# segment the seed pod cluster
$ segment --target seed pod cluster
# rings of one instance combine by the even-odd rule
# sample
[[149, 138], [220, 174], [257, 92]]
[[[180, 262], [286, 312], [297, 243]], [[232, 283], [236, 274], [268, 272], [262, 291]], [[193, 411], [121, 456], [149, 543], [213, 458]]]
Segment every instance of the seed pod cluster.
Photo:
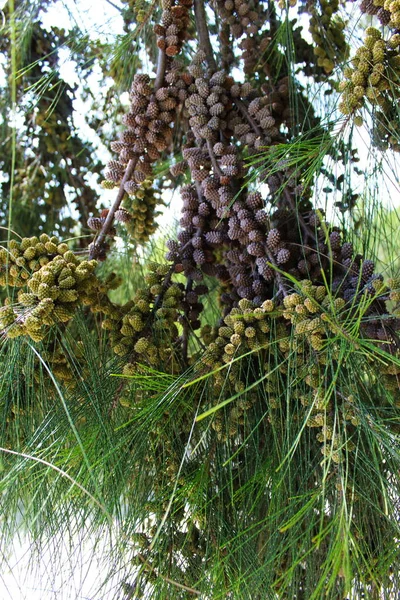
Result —
[[108, 314], [106, 319], [102, 322], [102, 327], [110, 332], [110, 342], [115, 353], [120, 356], [129, 358], [129, 365], [124, 369], [125, 374], [129, 374], [135, 370], [136, 362], [152, 365], [163, 363], [166, 368], [173, 368], [171, 364], [175, 360], [174, 349], [178, 336], [177, 322], [182, 309], [183, 285], [174, 283], [167, 277], [171, 270], [171, 265], [152, 263], [148, 265], [149, 271], [145, 276], [146, 287], [138, 290], [133, 299], [121, 312], [114, 311]]
[[25, 286], [32, 272], [38, 271], [42, 267], [48, 264], [51, 259], [58, 255], [62, 256], [68, 249], [67, 244], [63, 243], [55, 236], [51, 237], [46, 234], [43, 234], [38, 237], [22, 238], [21, 241], [11, 240], [9, 244], [8, 248], [0, 247], [0, 286], [6, 285], [10, 287], [21, 287]]
[[229, 26], [232, 35], [236, 40], [246, 34], [246, 37], [255, 36], [265, 21], [266, 15], [262, 2], [255, 0], [214, 0], [214, 6], [222, 22]]
[[[302, 404], [308, 412], [308, 417], [306, 421], [306, 426], [317, 431], [316, 438], [321, 444], [321, 452], [327, 459], [335, 464], [338, 464], [348, 459], [348, 452], [355, 450], [355, 443], [350, 439], [354, 436], [354, 431], [360, 424], [360, 413], [354, 402], [354, 398], [351, 394], [346, 396], [341, 394], [335, 397], [335, 394], [325, 394], [322, 390], [317, 390], [311, 398], [302, 395], [300, 398]], [[340, 421], [340, 427], [337, 426]]]
[[[234, 360], [250, 352], [257, 352], [259, 356], [266, 360], [270, 338], [268, 334], [271, 329], [271, 321], [277, 317], [273, 300], [267, 300], [259, 307], [249, 300], [241, 299], [236, 307], [232, 308], [223, 320], [219, 328], [217, 337], [208, 345], [199, 362], [194, 367], [200, 371], [208, 368], [214, 372], [215, 393], [218, 395], [228, 380], [231, 387], [239, 393], [246, 387], [240, 376], [240, 361]], [[285, 336], [284, 324], [277, 335]], [[225, 364], [229, 364], [229, 370], [221, 369]]]
[[125, 189], [129, 193], [142, 183], [146, 178], [152, 175], [152, 163], [160, 158], [162, 152], [168, 147], [171, 137], [171, 130], [169, 126], [174, 120], [174, 114], [177, 103], [177, 89], [172, 87], [162, 87], [154, 92], [149, 76], [144, 74], [136, 74], [130, 91], [131, 109], [122, 119], [127, 128], [121, 134], [119, 141], [112, 142], [111, 149], [119, 154], [119, 161], [109, 161], [106, 176], [106, 181], [112, 181], [116, 184], [120, 184], [129, 161], [133, 159], [136, 161], [134, 173], [130, 181], [125, 182]]
[[264, 33], [260, 33], [266, 21], [268, 15], [263, 3], [257, 0], [214, 0], [214, 6], [222, 23], [228, 31], [227, 35], [229, 40], [229, 32], [234, 39], [240, 40], [238, 45], [241, 51], [241, 58], [244, 64], [244, 71], [247, 75], [253, 73], [258, 62], [266, 62], [259, 59], [264, 55], [270, 40]]
[[348, 57], [349, 51], [349, 47], [345, 39], [343, 30], [346, 24], [338, 14], [339, 4], [339, 0], [319, 0], [319, 2], [307, 2], [306, 9], [311, 16], [309, 30], [315, 43], [314, 52], [317, 58], [317, 66], [321, 67], [326, 74], [330, 74], [337, 65]]
[[[280, 388], [285, 389], [285, 377], [293, 378], [286, 366], [290, 362], [292, 371], [296, 368], [296, 379], [304, 385], [292, 386], [291, 399], [302, 405], [305, 424], [316, 431], [316, 440], [322, 444], [321, 453], [335, 464], [340, 463], [355, 446], [350, 440], [361, 419], [362, 412], [353, 404], [348, 392], [336, 387], [330, 396], [323, 384], [326, 368], [338, 363], [340, 353], [337, 340], [350, 338], [352, 325], [351, 316], [354, 312], [355, 320], [359, 319], [356, 309], [339, 296], [334, 294], [324, 285], [315, 285], [309, 280], [300, 280], [295, 290], [278, 300], [266, 299], [259, 305], [247, 299], [241, 299], [236, 307], [232, 308], [215, 331], [202, 327], [201, 334], [208, 347], [195, 367], [198, 372], [211, 371], [216, 402], [223, 390], [244, 394], [251, 385], [251, 364], [258, 374], [261, 364], [266, 375], [264, 400], [271, 411], [279, 407]], [[217, 440], [226, 441], [227, 436], [236, 436], [245, 422], [245, 414], [251, 405], [239, 406], [231, 402], [226, 415], [217, 414], [212, 426], [217, 433]], [[389, 339], [385, 322], [388, 315], [381, 315], [375, 321], [368, 316], [369, 330], [363, 325], [360, 332], [386, 350], [400, 356], [400, 351], [393, 337]], [[387, 390], [398, 391], [398, 378], [400, 368], [392, 363], [384, 367], [377, 361], [373, 361], [367, 366], [369, 373], [380, 379]], [[400, 330], [400, 319], [389, 319], [390, 327]], [[368, 276], [372, 268], [368, 261], [364, 261]], [[375, 336], [371, 337], [371, 323], [375, 323]], [[334, 429], [338, 427], [338, 421], [342, 424], [339, 432]], [[397, 298], [395, 288], [390, 294]], [[310, 389], [305, 395], [304, 384]], [[389, 281], [393, 289], [397, 282]], [[340, 417], [334, 416], [336, 411], [340, 411]], [[400, 406], [400, 397], [396, 400]]]
[[[70, 366], [68, 358], [60, 345], [55, 339], [51, 343], [46, 346], [46, 349], [41, 351], [41, 357], [49, 366], [53, 375], [60, 381], [68, 385], [69, 388], [76, 386], [76, 373], [74, 373]], [[74, 357], [76, 361], [82, 357], [79, 354], [78, 347], [76, 347]], [[84, 361], [82, 361], [82, 372], [85, 368]]]
[[[352, 62], [352, 67], [347, 67], [344, 71], [344, 80], [339, 87], [342, 92], [342, 98], [339, 108], [343, 114], [351, 114], [361, 109], [368, 102], [373, 105], [379, 107], [374, 122], [373, 138], [375, 143], [383, 148], [390, 146], [396, 150], [400, 149], [398, 141], [399, 128], [395, 113], [399, 96], [397, 83], [400, 72], [400, 56], [399, 51], [400, 37], [392, 36], [388, 43], [383, 39], [380, 31], [373, 27], [367, 27], [364, 45], [357, 50]], [[357, 115], [355, 124], [362, 124], [362, 117]]]
[[288, 77], [282, 77], [274, 87], [268, 84], [262, 86], [261, 93], [252, 87], [249, 83], [241, 84], [234, 83], [230, 89], [232, 101], [237, 106], [228, 119], [228, 125], [233, 131], [234, 136], [243, 146], [247, 146], [250, 155], [258, 155], [261, 150], [275, 142], [281, 141], [280, 129], [283, 124], [292, 127], [292, 114], [290, 108], [289, 92], [290, 92]]
[[[393, 15], [395, 20], [397, 20], [396, 14], [399, 10], [398, 2], [388, 2], [385, 0], [362, 0], [359, 5], [361, 12], [365, 13], [372, 16], [377, 16], [382, 25], [387, 26], [391, 21]], [[393, 11], [389, 9], [393, 4]]]
[[119, 217], [124, 224], [127, 231], [133, 241], [140, 244], [144, 244], [157, 229], [157, 223], [156, 219], [159, 214], [156, 207], [163, 203], [160, 201], [160, 193], [154, 186], [154, 182], [148, 179], [143, 182], [139, 189], [130, 194], [126, 195], [122, 203], [123, 207], [122, 209], [129, 217], [124, 221]]
[[206, 212], [210, 213], [211, 206], [200, 197], [200, 202], [194, 185], [188, 185], [181, 188], [181, 195], [183, 202], [183, 208], [180, 222], [182, 230], [178, 235], [178, 241], [173, 240], [169, 240], [167, 244], [169, 249], [165, 259], [174, 261], [179, 266], [178, 269], [184, 273], [186, 277], [196, 281], [201, 281], [203, 278], [202, 268], [207, 270], [206, 264], [211, 265], [214, 261], [212, 250], [208, 246], [205, 235], [208, 228], [206, 225]]
[[[96, 261], [79, 260], [66, 244], [59, 244], [57, 238], [49, 238], [46, 242], [43, 234], [41, 242], [36, 243], [36, 249], [39, 244], [44, 245], [47, 253], [47, 262], [38, 269], [29, 274], [24, 283], [26, 287], [18, 292], [18, 305], [13, 306], [9, 305], [1, 308], [0, 327], [9, 338], [27, 334], [33, 341], [40, 341], [46, 336], [50, 327], [58, 323], [66, 323], [71, 319], [77, 306], [97, 285], [97, 279], [94, 274]], [[25, 246], [32, 251], [29, 255], [33, 253], [33, 246], [27, 246], [28, 242], [32, 245], [32, 238], [23, 238], [20, 244], [20, 252]], [[19, 279], [16, 277], [16, 283], [19, 288]]]
[[185, 102], [185, 106], [189, 117], [189, 124], [196, 140], [200, 142], [204, 140], [215, 143], [219, 137], [219, 132], [224, 131], [227, 125], [226, 120], [226, 112], [229, 99], [224, 87], [226, 76], [223, 71], [218, 71], [210, 77], [206, 77], [204, 73], [202, 73], [200, 65], [202, 56], [196, 56], [192, 67], [197, 68], [196, 75], [204, 75], [196, 77], [194, 82], [188, 87], [188, 96]]
[[187, 34], [187, 30], [190, 23], [190, 19], [189, 8], [193, 5], [193, 0], [167, 0], [162, 3], [163, 8], [161, 20], [161, 24], [155, 25], [154, 30], [157, 36], [157, 45], [159, 49], [165, 53], [167, 57], [175, 57], [180, 51]]
[[[180, 88], [175, 85], [167, 85], [180, 77], [171, 67], [172, 78], [166, 77], [167, 86], [154, 90], [148, 75], [142, 74], [135, 75], [130, 92], [131, 105], [130, 110], [122, 119], [127, 128], [121, 133], [119, 140], [111, 143], [111, 149], [119, 154], [119, 160], [113, 160], [109, 162], [105, 180], [101, 183], [105, 189], [110, 189], [123, 183], [125, 192], [131, 196], [136, 194], [146, 181], [152, 180], [152, 165], [170, 145], [172, 134], [171, 124], [175, 120], [176, 107], [180, 101], [179, 96]], [[155, 206], [150, 199], [151, 194], [147, 193], [149, 202], [146, 211], [140, 211], [137, 203], [133, 208], [133, 219], [138, 227], [130, 226], [136, 234], [136, 228], [143, 241], [149, 237], [146, 231], [155, 230], [154, 221], [150, 223]], [[135, 165], [129, 181], [124, 179], [128, 165]], [[89, 226], [98, 229], [101, 223], [96, 219], [91, 218]], [[181, 81], [181, 87], [185, 88], [185, 84]], [[129, 206], [124, 206], [130, 213]]]
[[129, 4], [134, 16], [134, 19], [137, 24], [144, 24], [151, 14], [152, 10], [151, 3], [147, 0], [135, 0], [135, 2]]

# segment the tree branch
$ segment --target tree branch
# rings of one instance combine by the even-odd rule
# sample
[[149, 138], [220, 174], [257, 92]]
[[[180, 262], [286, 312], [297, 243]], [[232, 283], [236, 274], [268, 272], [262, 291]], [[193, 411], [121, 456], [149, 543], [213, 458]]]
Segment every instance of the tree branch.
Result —
[[101, 230], [97, 238], [89, 247], [89, 253], [90, 259], [94, 259], [98, 257], [105, 239], [112, 225], [115, 213], [118, 209], [125, 195], [125, 185], [130, 179], [135, 169], [137, 158], [134, 158], [129, 161], [119, 188], [117, 196], [108, 214]]
[[166, 582], [178, 588], [186, 591], [191, 594], [200, 596], [201, 592], [189, 586], [185, 585], [173, 580], [170, 578], [163, 575], [155, 569], [149, 561], [142, 554], [138, 553], [137, 556], [141, 561], [146, 568], [149, 569], [150, 573], [154, 573], [156, 577], [160, 577], [162, 579]]
[[210, 158], [215, 175], [218, 175], [220, 178], [223, 174], [222, 171], [216, 159], [211, 141], [207, 138], [207, 147]]
[[199, 39], [199, 46], [205, 53], [209, 68], [214, 71], [217, 71], [217, 66], [209, 36], [209, 33], [205, 9], [205, 4], [204, 0], [194, 0], [194, 10], [196, 26]]
[[243, 101], [238, 98], [233, 98], [233, 101], [239, 110], [251, 126], [253, 130], [259, 137], [263, 137], [263, 133], [254, 120], [249, 114], [246, 105]]
[[[125, 195], [125, 185], [131, 178], [137, 164], [138, 156], [129, 161], [119, 188], [117, 196], [108, 214], [101, 230], [95, 241], [89, 246], [89, 253], [90, 259], [94, 259], [98, 257], [100, 253], [105, 239], [112, 225], [115, 213], [118, 209]], [[154, 93], [163, 85], [166, 66], [166, 55], [160, 48], [158, 54], [156, 79], [154, 85]]]
[[154, 85], [154, 91], [156, 91], [162, 86], [164, 79], [165, 72], [166, 66], [166, 55], [164, 51], [160, 49], [159, 50], [157, 64], [157, 68], [156, 77]]

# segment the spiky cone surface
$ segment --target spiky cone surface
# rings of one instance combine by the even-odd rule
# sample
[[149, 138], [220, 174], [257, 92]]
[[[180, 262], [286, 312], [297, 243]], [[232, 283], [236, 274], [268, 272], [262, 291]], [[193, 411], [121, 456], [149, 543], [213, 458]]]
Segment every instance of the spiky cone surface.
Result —
[[[0, 260], [5, 259], [2, 268], [6, 265], [10, 269], [18, 264], [13, 262], [21, 258], [28, 262], [19, 261], [21, 266], [14, 276], [5, 272], [4, 276], [9, 286], [13, 285], [21, 289], [18, 293], [18, 308], [13, 309], [9, 306], [2, 308], [1, 324], [7, 336], [28, 335], [36, 342], [44, 338], [50, 327], [58, 323], [65, 323], [71, 319], [77, 306], [97, 287], [97, 279], [94, 273], [96, 261], [81, 260], [64, 244], [54, 237], [43, 234], [39, 238], [24, 238], [19, 242], [10, 243], [10, 251], [0, 251]], [[14, 315], [14, 326], [11, 327], [11, 309]]]
[[356, 113], [367, 104], [371, 104], [377, 108], [377, 114], [373, 124], [373, 142], [382, 149], [389, 147], [399, 152], [398, 134], [399, 134], [398, 120], [393, 118], [398, 102], [398, 87], [394, 82], [399, 80], [400, 62], [397, 40], [393, 35], [387, 42], [382, 36], [381, 32], [373, 27], [367, 27], [364, 45], [357, 50], [351, 61], [351, 66], [346, 67], [344, 71], [344, 80], [340, 83], [339, 87], [342, 92], [342, 98], [339, 107], [343, 115], [355, 114], [356, 124], [362, 125], [362, 116]]
[[177, 326], [184, 309], [182, 304], [183, 296], [183, 286], [172, 281], [166, 277], [171, 271], [171, 265], [153, 263], [145, 277], [145, 287], [137, 291], [128, 309], [118, 316], [115, 320], [111, 317], [103, 322], [103, 328], [109, 330], [112, 347], [116, 354], [128, 360], [130, 373], [134, 371], [135, 365], [146, 364], [153, 367], [162, 363], [167, 372], [175, 372], [179, 367], [179, 331]]

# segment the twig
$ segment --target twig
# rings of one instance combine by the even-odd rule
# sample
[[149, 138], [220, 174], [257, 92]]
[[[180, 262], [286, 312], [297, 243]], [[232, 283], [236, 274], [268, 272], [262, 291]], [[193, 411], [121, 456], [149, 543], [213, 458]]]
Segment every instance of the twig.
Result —
[[[183, 324], [182, 343], [182, 357], [183, 363], [187, 368], [188, 362], [188, 353], [189, 331], [189, 321], [187, 313], [188, 313], [188, 307], [186, 303], [185, 310], [185, 320]], [[189, 276], [187, 281], [186, 288], [185, 292], [186, 294], [192, 290], [193, 281], [191, 277]]]
[[221, 177], [223, 174], [214, 154], [213, 147], [210, 140], [208, 138], [207, 141], [207, 147], [210, 158], [212, 165], [215, 174]]
[[134, 158], [129, 161], [119, 188], [117, 196], [111, 208], [110, 209], [102, 228], [97, 238], [90, 246], [90, 251], [89, 253], [90, 259], [95, 259], [99, 254], [106, 236], [111, 228], [115, 213], [118, 209], [125, 195], [125, 185], [130, 179], [135, 169], [137, 158]]
[[164, 78], [166, 66], [166, 56], [165, 52], [160, 49], [158, 54], [157, 67], [156, 77], [154, 85], [154, 91], [157, 91], [162, 85]]
[[[90, 259], [94, 259], [98, 257], [100, 253], [105, 239], [112, 225], [115, 213], [118, 209], [125, 195], [125, 185], [130, 179], [135, 169], [138, 158], [137, 156], [129, 161], [119, 188], [117, 196], [108, 214], [101, 230], [95, 241], [91, 244], [89, 253]], [[154, 93], [161, 87], [164, 79], [166, 64], [166, 54], [159, 48], [157, 63], [157, 70], [156, 79], [154, 85]]]
[[246, 105], [243, 101], [238, 98], [233, 98], [233, 101], [236, 105], [239, 110], [246, 119], [251, 126], [254, 131], [258, 136], [263, 137], [263, 133], [262, 131], [254, 120], [249, 114]]
[[119, 7], [110, 0], [106, 0], [106, 2], [112, 6], [114, 8], [120, 13], [122, 12], [122, 8], [120, 7]]
[[283, 191], [285, 198], [293, 211], [294, 211], [302, 229], [305, 235], [304, 244], [308, 243], [307, 242], [307, 238], [310, 237], [316, 242], [316, 237], [311, 229], [311, 227], [307, 225], [303, 217], [294, 204], [290, 192], [285, 188], [283, 180], [281, 184], [283, 187]]
[[217, 66], [209, 36], [209, 32], [207, 24], [206, 14], [205, 9], [205, 4], [204, 0], [194, 0], [194, 10], [196, 26], [199, 40], [199, 47], [205, 52], [208, 65], [211, 70], [215, 71], [217, 70]]
[[[283, 188], [283, 191], [285, 198], [292, 209], [295, 211], [302, 229], [306, 236], [312, 238], [315, 242], [316, 238], [311, 229], [305, 222], [303, 217], [297, 210], [294, 204], [289, 191], [288, 191], [284, 185], [283, 176], [281, 176], [281, 184]], [[255, 133], [261, 137], [264, 135], [256, 123], [249, 114], [245, 103], [241, 100], [235, 97], [234, 101], [236, 105], [242, 114], [247, 120], [251, 126]]]
[[180, 583], [173, 580], [168, 577], [164, 576], [158, 572], [156, 570], [140, 552], [137, 556], [142, 562], [144, 566], [148, 568], [154, 574], [162, 579], [166, 582], [174, 586], [184, 590], [192, 594], [199, 596], [201, 595], [201, 592], [193, 588]]
[[278, 283], [279, 292], [282, 293], [283, 297], [285, 297], [288, 295], [288, 291], [287, 287], [280, 274], [274, 258], [268, 248], [266, 248], [266, 252], [268, 256], [269, 261], [274, 268], [276, 279]]

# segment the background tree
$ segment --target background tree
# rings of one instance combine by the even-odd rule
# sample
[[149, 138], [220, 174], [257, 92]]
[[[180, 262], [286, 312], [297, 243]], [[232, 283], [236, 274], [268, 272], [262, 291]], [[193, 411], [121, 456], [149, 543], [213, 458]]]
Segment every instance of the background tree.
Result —
[[[22, 502], [24, 527], [38, 544], [61, 531], [101, 537], [107, 529], [114, 541], [107, 550], [108, 576], [121, 573], [115, 597], [294, 598], [392, 598], [399, 592], [398, 555], [400, 282], [397, 263], [387, 264], [386, 282], [372, 260], [375, 240], [369, 225], [377, 217], [379, 198], [370, 191], [383, 174], [377, 154], [366, 186], [355, 145], [355, 126], [370, 132], [374, 153], [399, 151], [398, 95], [400, 6], [397, 1], [381, 3], [296, 2], [165, 0], [127, 4], [122, 10], [125, 32], [113, 49], [74, 30], [72, 37], [58, 30], [44, 31], [39, 20], [44, 5], [8, 7], [9, 45], [2, 46], [11, 84], [4, 122], [10, 129], [3, 143], [12, 145], [4, 187], [11, 197], [7, 214], [8, 240], [0, 251], [0, 283], [8, 294], [0, 313], [4, 378], [1, 382], [3, 475], [3, 511], [7, 518], [6, 537], [16, 533], [15, 517]], [[95, 150], [73, 128], [72, 90], [62, 83], [56, 59], [57, 48], [70, 48], [80, 74], [96, 68], [117, 81], [104, 101], [93, 98], [104, 114], [93, 124], [104, 134], [109, 99], [131, 77], [128, 108], [109, 147], [119, 158], [109, 161], [101, 184], [110, 206], [95, 208], [96, 195], [87, 178]], [[178, 188], [182, 207], [177, 235], [156, 238], [158, 208]], [[92, 229], [94, 238], [86, 247], [65, 239], [80, 222], [83, 235]], [[71, 200], [79, 208], [76, 223], [59, 220]], [[358, 38], [352, 22], [365, 13], [372, 22]], [[17, 83], [27, 72], [32, 78], [34, 99], [24, 108], [28, 82]], [[22, 221], [22, 209], [28, 198], [33, 202], [32, 222]], [[19, 68], [15, 50], [24, 42], [29, 50]], [[133, 37], [140, 54], [130, 61], [129, 48]], [[17, 107], [23, 117], [19, 130], [11, 119]], [[165, 245], [165, 256], [158, 257], [154, 245]], [[82, 94], [94, 97], [88, 85]]]

